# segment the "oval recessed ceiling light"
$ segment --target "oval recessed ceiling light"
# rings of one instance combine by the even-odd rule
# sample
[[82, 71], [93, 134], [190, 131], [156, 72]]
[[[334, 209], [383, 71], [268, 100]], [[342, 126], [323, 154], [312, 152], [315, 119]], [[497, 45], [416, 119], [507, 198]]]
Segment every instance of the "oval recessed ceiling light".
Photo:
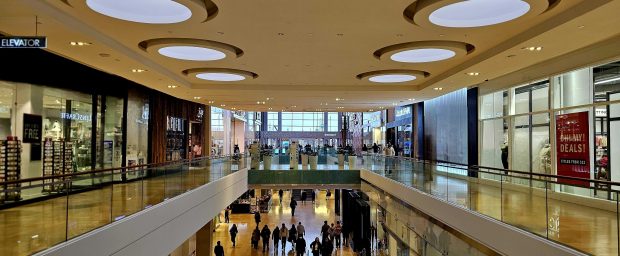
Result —
[[240, 81], [245, 80], [245, 77], [240, 75], [227, 73], [198, 73], [200, 74], [196, 74], [196, 77], [200, 79], [212, 81], [222, 81], [226, 82], [235, 81]]
[[94, 11], [104, 15], [118, 19], [140, 23], [155, 24], [167, 24], [183, 22], [189, 19], [192, 15], [192, 11], [186, 6], [177, 1], [169, 0], [86, 0], [87, 6]]
[[426, 77], [430, 74], [422, 71], [412, 70], [382, 70], [378, 71], [367, 72], [357, 75], [357, 78], [361, 80], [367, 80], [371, 82], [380, 83], [401, 83], [406, 82], [413, 81], [417, 79]]
[[248, 79], [254, 79], [259, 76], [254, 73], [242, 70], [231, 69], [221, 68], [198, 68], [196, 69], [191, 69], [183, 71], [183, 73], [189, 76], [197, 78], [203, 80], [221, 82], [231, 82], [240, 81]]
[[501, 23], [516, 19], [524, 15], [530, 11], [530, 4], [522, 0], [469, 0], [458, 2], [444, 6], [432, 12], [428, 17], [430, 22], [436, 25], [446, 27], [457, 27], [462, 28], [487, 26]]
[[378, 83], [398, 83], [403, 82], [412, 81], [416, 79], [416, 77], [412, 75], [400, 74], [390, 74], [388, 75], [378, 75], [369, 77], [369, 81], [375, 82]]
[[192, 46], [167, 46], [159, 49], [158, 53], [167, 57], [184, 60], [197, 61], [209, 61], [222, 59], [226, 57], [226, 55], [224, 52], [204, 47]]
[[415, 49], [398, 52], [390, 56], [390, 60], [391, 59], [398, 62], [417, 63], [431, 62], [443, 60], [451, 58], [455, 56], [456, 52], [447, 49], [433, 48], [427, 48], [425, 49]]

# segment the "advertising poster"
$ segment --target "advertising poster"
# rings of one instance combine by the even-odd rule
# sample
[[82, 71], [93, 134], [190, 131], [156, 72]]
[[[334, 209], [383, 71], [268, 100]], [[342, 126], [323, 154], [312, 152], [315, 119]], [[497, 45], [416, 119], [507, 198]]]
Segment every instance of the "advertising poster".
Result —
[[[556, 135], [557, 157], [557, 174], [561, 176], [565, 176], [589, 179], [590, 175], [589, 132], [589, 112], [579, 112], [556, 116]], [[588, 182], [565, 179], [558, 179], [558, 182], [566, 184], [589, 186]]]

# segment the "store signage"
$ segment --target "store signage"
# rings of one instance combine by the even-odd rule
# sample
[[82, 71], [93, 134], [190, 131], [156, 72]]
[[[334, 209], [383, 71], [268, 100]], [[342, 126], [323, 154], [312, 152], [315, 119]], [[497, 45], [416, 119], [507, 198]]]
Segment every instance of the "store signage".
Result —
[[398, 118], [406, 117], [410, 115], [411, 115], [411, 106], [406, 106], [408, 107], [401, 107], [396, 109], [396, 113], [395, 116]]
[[47, 42], [46, 37], [0, 37], [0, 48], [47, 48]]
[[[557, 156], [557, 173], [561, 176], [565, 176], [589, 179], [590, 175], [589, 133], [589, 111], [560, 115], [556, 116], [556, 134]], [[561, 183], [588, 186], [588, 182], [565, 179], [557, 179]]]
[[184, 121], [182, 118], [167, 116], [167, 131], [184, 131]]
[[42, 116], [38, 115], [24, 114], [23, 123], [23, 143], [41, 143], [42, 139]]
[[607, 109], [605, 108], [598, 108], [596, 109], [595, 110], [595, 116], [598, 117], [607, 117]]
[[204, 113], [204, 109], [203, 107], [199, 107], [197, 113], [196, 119], [198, 122], [202, 122], [203, 120]]
[[90, 115], [84, 115], [76, 113], [68, 113], [62, 112], [60, 115], [61, 118], [64, 119], [79, 121], [90, 121], [92, 120]]

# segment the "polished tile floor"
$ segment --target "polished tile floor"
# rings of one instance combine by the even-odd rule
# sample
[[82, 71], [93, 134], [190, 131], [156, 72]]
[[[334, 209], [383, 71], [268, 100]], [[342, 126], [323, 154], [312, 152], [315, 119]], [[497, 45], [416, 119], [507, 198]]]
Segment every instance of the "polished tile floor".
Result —
[[[307, 231], [305, 237], [308, 246], [316, 237], [320, 237], [320, 228], [326, 219], [330, 224], [335, 223], [340, 217], [335, 215], [334, 200], [333, 196], [328, 200], [326, 200], [325, 191], [321, 191], [317, 196], [316, 204], [314, 205], [309, 201], [304, 204], [300, 202], [296, 210], [295, 217], [291, 217], [291, 210], [289, 206], [290, 198], [290, 194], [288, 191], [284, 194], [282, 206], [280, 206], [277, 191], [274, 191], [271, 210], [267, 213], [262, 213], [261, 217], [260, 230], [264, 225], [268, 225], [269, 229], [273, 230], [277, 224], [279, 227], [284, 223], [288, 229], [293, 224], [297, 225], [300, 221]], [[262, 253], [262, 239], [258, 249], [252, 249], [250, 241], [252, 231], [256, 226], [253, 214], [231, 214], [230, 224], [220, 223], [216, 228], [213, 241], [213, 246], [220, 240], [225, 250], [225, 255], [236, 255], [240, 256], [253, 255], [295, 255], [292, 249], [291, 243], [287, 243], [285, 250], [281, 251], [281, 246], [275, 251], [273, 247], [273, 240], [270, 241], [270, 245], [269, 252]], [[230, 240], [229, 230], [232, 224], [237, 224], [239, 232], [237, 238], [236, 247], [232, 247], [232, 243]], [[350, 247], [343, 247], [338, 250], [334, 250], [333, 255], [340, 255], [344, 256], [355, 255]], [[223, 214], [219, 217], [224, 220]]]

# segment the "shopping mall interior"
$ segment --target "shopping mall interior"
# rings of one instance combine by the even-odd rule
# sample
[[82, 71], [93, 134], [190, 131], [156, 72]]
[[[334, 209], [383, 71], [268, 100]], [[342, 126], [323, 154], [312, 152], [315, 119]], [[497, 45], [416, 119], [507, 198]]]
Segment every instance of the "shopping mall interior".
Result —
[[109, 0], [0, 0], [0, 255], [167, 255], [171, 256], [270, 255], [421, 255], [620, 255], [620, 25], [620, 0], [345, 0], [337, 1]]

